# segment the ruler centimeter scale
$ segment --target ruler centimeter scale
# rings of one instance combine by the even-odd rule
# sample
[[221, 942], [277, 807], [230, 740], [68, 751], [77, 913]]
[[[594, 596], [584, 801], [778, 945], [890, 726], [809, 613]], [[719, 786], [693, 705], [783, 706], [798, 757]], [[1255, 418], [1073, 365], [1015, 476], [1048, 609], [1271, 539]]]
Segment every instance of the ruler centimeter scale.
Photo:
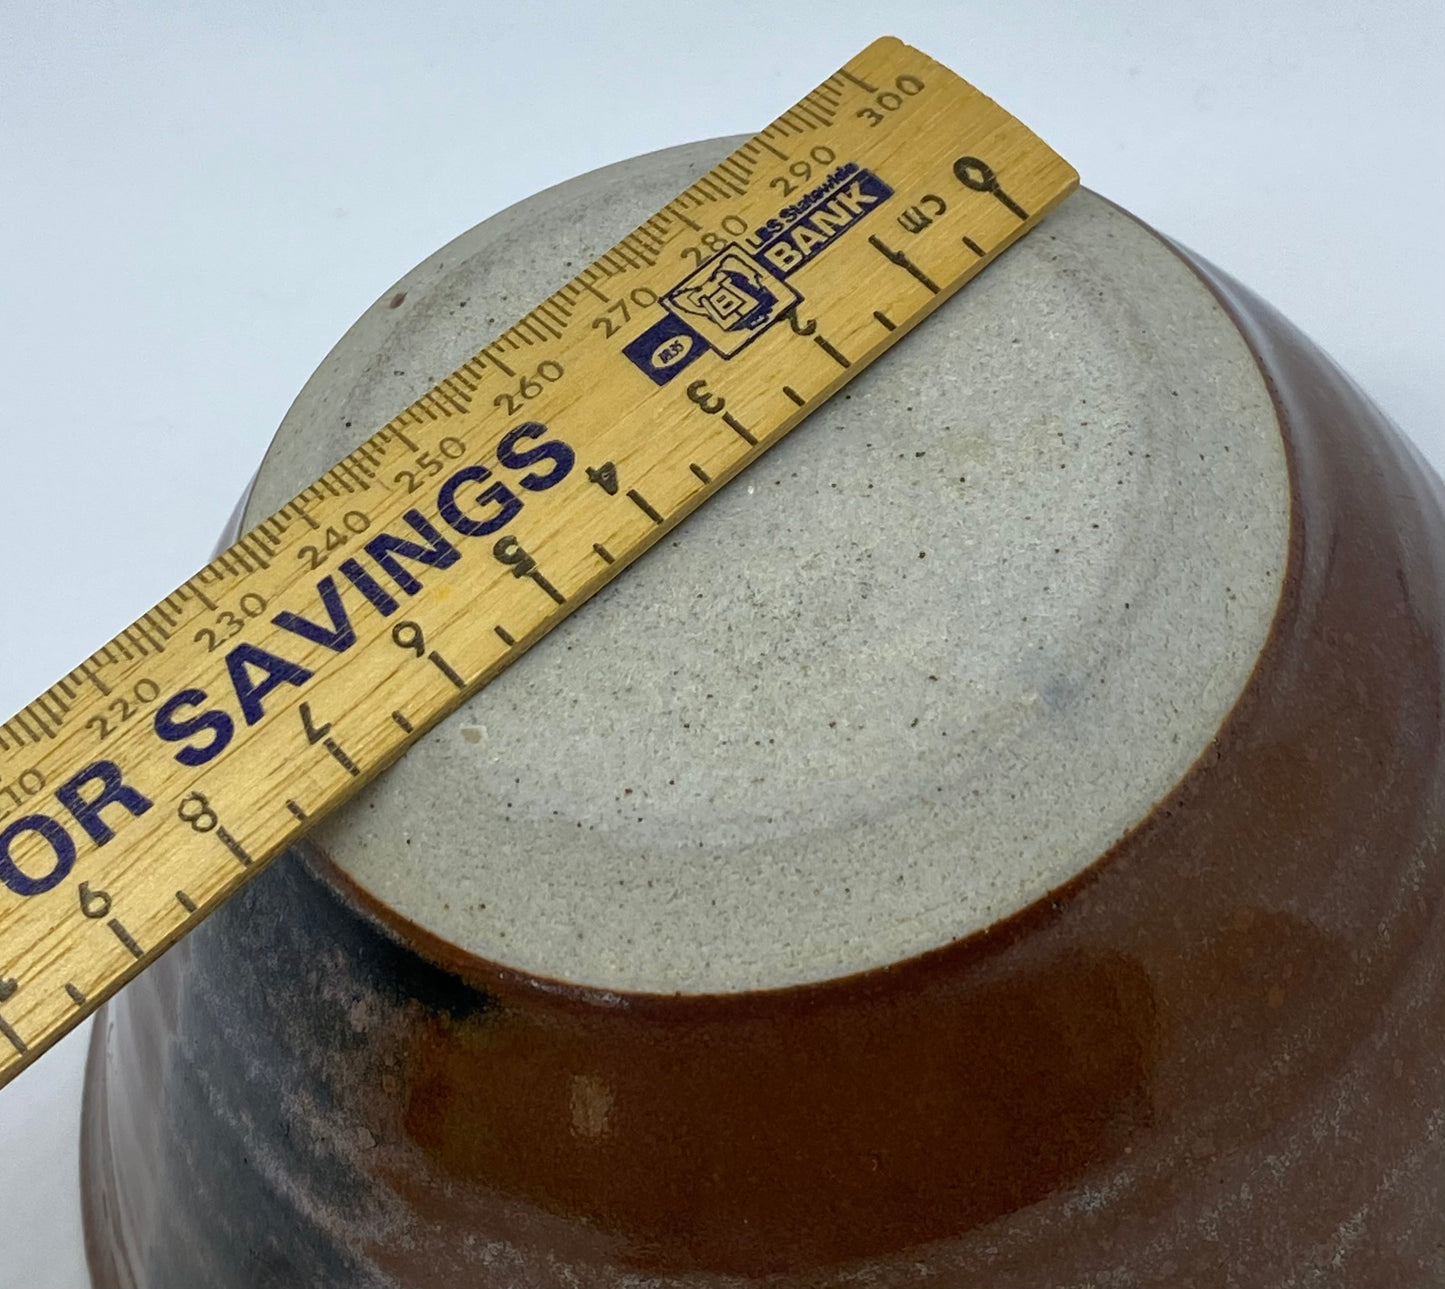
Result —
[[1016, 119], [947, 69], [892, 37], [877, 41], [563, 287], [0, 728], [0, 1084], [8, 1080], [196, 924], [325, 813], [335, 808], [927, 315], [1074, 189], [1078, 174]]

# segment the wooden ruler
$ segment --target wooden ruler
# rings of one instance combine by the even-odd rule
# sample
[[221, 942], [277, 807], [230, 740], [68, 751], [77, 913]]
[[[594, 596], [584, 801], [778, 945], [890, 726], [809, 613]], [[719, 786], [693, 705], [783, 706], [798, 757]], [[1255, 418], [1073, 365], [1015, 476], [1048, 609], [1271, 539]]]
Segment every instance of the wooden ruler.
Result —
[[0, 1082], [6, 1081], [191, 928], [325, 813], [335, 808], [933, 310], [1077, 186], [1076, 171], [995, 103], [919, 51], [886, 37], [867, 49], [335, 466], [0, 728]]

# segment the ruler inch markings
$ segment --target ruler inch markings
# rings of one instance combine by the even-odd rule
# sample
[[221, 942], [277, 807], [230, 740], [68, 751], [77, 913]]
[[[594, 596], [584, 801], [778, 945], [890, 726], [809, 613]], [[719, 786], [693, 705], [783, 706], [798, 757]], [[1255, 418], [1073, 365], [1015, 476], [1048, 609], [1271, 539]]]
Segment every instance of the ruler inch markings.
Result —
[[7, 1039], [18, 1054], [23, 1057], [29, 1055], [30, 1049], [28, 1045], [4, 1018], [0, 1016], [0, 1033]]
[[[57, 728], [63, 723], [65, 714], [68, 704], [57, 703], [50, 695], [50, 690], [46, 694], [42, 695], [35, 700], [32, 706], [45, 716], [50, 724]], [[49, 697], [51, 705], [46, 705]]]
[[[866, 49], [487, 342], [273, 514], [259, 522], [57, 684], [0, 724], [0, 796], [9, 846], [28, 828], [33, 833], [0, 870], [0, 981], [25, 981], [5, 996], [0, 1035], [0, 1085], [12, 1077], [622, 570], [1027, 232], [1078, 185], [1073, 169], [1000, 107], [919, 51], [886, 37]], [[70, 872], [35, 892], [49, 847], [78, 851], [74, 872], [123, 910], [99, 936], [75, 911], [79, 878]], [[947, 201], [914, 260], [894, 241], [907, 194], [930, 191]], [[104, 799], [108, 844], [95, 848], [56, 790], [75, 779], [80, 805]], [[729, 245], [754, 259], [748, 343], [727, 330], [739, 280]], [[327, 734], [296, 719], [303, 700], [319, 711], [345, 713], [345, 740]], [[611, 495], [584, 485], [584, 467], [612, 461], [625, 480]], [[970, 188], [994, 200], [953, 200]], [[691, 328], [690, 348], [667, 342]], [[877, 99], [898, 87], [898, 108]]]
[[215, 612], [217, 607], [207, 594], [197, 585], [195, 579], [193, 579], [185, 585], [201, 604], [211, 612]]
[[140, 959], [145, 957], [145, 952], [140, 946], [130, 932], [118, 918], [110, 918], [106, 925], [120, 942], [135, 958]]
[[933, 294], [939, 294], [940, 288], [934, 280], [914, 263], [906, 253], [892, 249], [875, 235], [869, 235], [869, 242], [885, 259], [905, 270]]
[[358, 777], [361, 773], [359, 768], [348, 754], [340, 746], [334, 739], [328, 738], [323, 741], [322, 745], [342, 767], [353, 777]]
[[680, 223], [697, 232], [703, 231], [700, 225], [683, 212], [675, 209], [675, 203], [667, 208], [675, 214]]
[[636, 488], [628, 490], [626, 496], [645, 514], [656, 524], [661, 524], [665, 522], [664, 518]]
[[214, 830], [214, 834], [225, 848], [242, 866], [249, 867], [254, 862], [253, 858], [242, 844], [224, 826], [217, 826]]

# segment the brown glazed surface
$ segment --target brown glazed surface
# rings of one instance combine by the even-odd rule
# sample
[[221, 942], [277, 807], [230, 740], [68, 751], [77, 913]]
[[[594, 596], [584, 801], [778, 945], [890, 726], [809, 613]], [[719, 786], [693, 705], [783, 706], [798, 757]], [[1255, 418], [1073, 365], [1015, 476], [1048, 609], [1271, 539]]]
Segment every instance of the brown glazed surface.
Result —
[[1207, 754], [1156, 812], [1075, 882], [991, 930], [892, 968], [819, 985], [731, 996], [615, 996], [525, 977], [462, 954], [374, 907], [320, 854], [289, 855], [108, 1007], [94, 1034], [83, 1140], [88, 1247], [97, 1284], [130, 1286], [463, 1285], [515, 1289], [660, 1285], [1107, 1287], [1435, 1289], [1445, 1282], [1445, 872], [1441, 698], [1445, 524], [1439, 483], [1362, 394], [1284, 319], [1220, 274], [1195, 263], [1253, 346], [1281, 413], [1295, 502], [1282, 607], [1251, 683]]

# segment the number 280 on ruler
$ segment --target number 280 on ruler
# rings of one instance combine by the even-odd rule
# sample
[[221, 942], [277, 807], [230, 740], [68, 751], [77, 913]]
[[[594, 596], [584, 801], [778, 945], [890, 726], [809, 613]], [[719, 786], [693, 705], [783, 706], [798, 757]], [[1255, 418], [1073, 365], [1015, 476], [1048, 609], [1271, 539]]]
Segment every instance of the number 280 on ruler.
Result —
[[0, 728], [0, 1082], [13, 1075], [223, 901], [318, 818], [342, 802], [922, 319], [1070, 193], [1076, 171], [993, 101], [917, 50], [886, 37], [868, 48], [417, 401]]

